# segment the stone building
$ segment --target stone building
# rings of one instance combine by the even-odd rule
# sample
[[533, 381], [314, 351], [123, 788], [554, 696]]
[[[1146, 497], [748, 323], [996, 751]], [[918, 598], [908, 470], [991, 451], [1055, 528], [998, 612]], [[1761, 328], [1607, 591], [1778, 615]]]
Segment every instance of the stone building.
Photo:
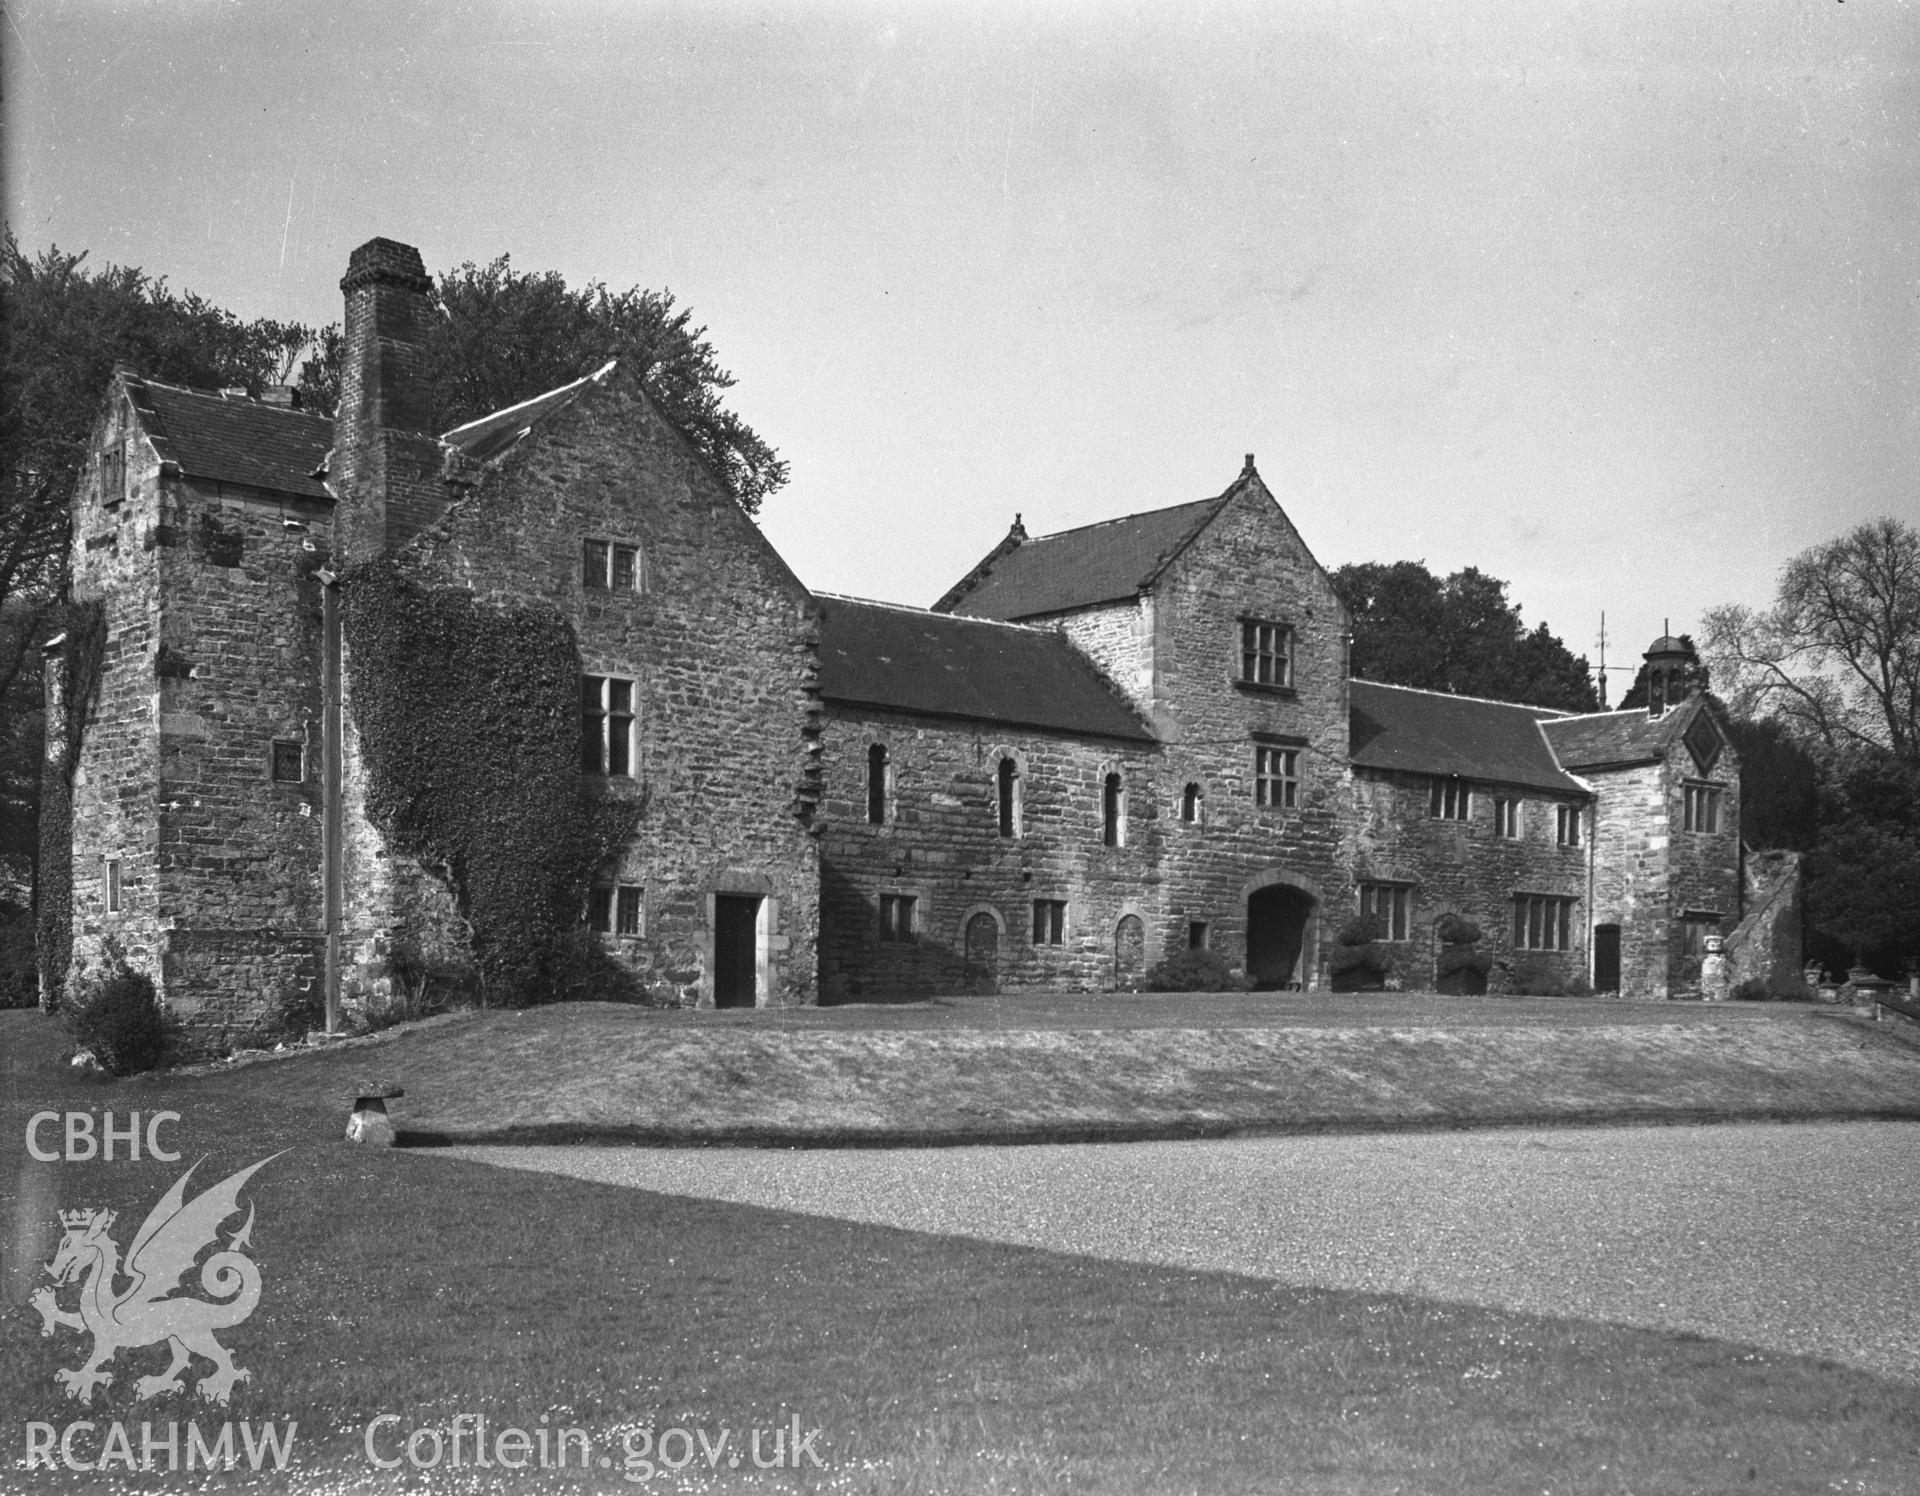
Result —
[[1377, 915], [1402, 985], [1430, 987], [1441, 915], [1473, 919], [1497, 962], [1650, 998], [1686, 993], [1707, 931], [1734, 932], [1760, 898], [1768, 963], [1798, 962], [1777, 878], [1742, 881], [1737, 760], [1710, 699], [1656, 700], [1650, 710], [1579, 716], [1350, 680], [1347, 616], [1325, 573], [1248, 460], [1219, 496], [1049, 536], [1009, 535], [928, 611], [809, 593], [635, 380], [616, 366], [444, 434], [426, 431], [420, 340], [430, 286], [415, 250], [379, 239], [354, 252], [346, 277], [342, 400], [334, 422], [300, 412], [283, 391], [258, 401], [115, 374], [74, 501], [74, 597], [101, 604], [100, 684], [65, 755], [74, 963], [98, 960], [108, 940], [155, 975], [165, 999], [211, 1045], [324, 1006], [332, 1017], [389, 992], [402, 955], [459, 954], [466, 935], [444, 877], [389, 846], [371, 818], [355, 692], [364, 677], [341, 633], [341, 574], [383, 555], [482, 604], [565, 619], [579, 650], [581, 771], [591, 795], [630, 806], [636, 833], [597, 874], [584, 921], [637, 987], [659, 1002], [769, 1005], [935, 991], [1130, 987], [1164, 954], [1204, 945], [1263, 987], [1326, 985], [1334, 934], [1360, 910]]

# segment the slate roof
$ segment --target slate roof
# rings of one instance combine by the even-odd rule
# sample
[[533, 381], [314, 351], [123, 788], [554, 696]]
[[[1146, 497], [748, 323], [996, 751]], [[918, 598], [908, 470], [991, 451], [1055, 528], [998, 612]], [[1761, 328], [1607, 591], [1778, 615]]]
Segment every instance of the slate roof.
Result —
[[1542, 727], [1559, 761], [1570, 769], [1609, 767], [1656, 762], [1665, 756], [1674, 740], [1683, 733], [1694, 714], [1686, 703], [1654, 720], [1642, 709], [1560, 718]]
[[1350, 754], [1356, 767], [1445, 775], [1582, 795], [1588, 791], [1556, 762], [1541, 729], [1558, 714], [1550, 709], [1428, 692], [1355, 679], [1350, 682]]
[[123, 379], [145, 430], [162, 460], [174, 462], [184, 475], [316, 498], [331, 497], [315, 473], [324, 466], [333, 438], [332, 420], [293, 409], [157, 383], [128, 374]]
[[829, 701], [1140, 741], [1154, 741], [1151, 730], [1113, 686], [1061, 633], [848, 598], [819, 596], [823, 619], [819, 652], [821, 694]]
[[987, 563], [984, 576], [963, 580], [934, 606], [961, 615], [1012, 620], [1056, 613], [1134, 596], [1150, 583], [1226, 500], [1225, 495], [1029, 539]]
[[617, 361], [610, 361], [593, 373], [535, 397], [447, 431], [441, 439], [475, 461], [486, 462], [501, 456], [526, 435], [533, 426], [569, 405], [591, 386], [605, 380], [616, 367]]

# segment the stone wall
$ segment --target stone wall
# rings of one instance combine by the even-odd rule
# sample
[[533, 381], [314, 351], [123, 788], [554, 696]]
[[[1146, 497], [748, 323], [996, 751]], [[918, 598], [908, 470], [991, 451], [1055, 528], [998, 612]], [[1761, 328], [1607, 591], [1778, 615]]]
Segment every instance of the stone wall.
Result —
[[[1591, 813], [1582, 805], [1582, 845], [1559, 846], [1556, 807], [1573, 801], [1541, 790], [1471, 782], [1468, 820], [1432, 818], [1429, 776], [1356, 769], [1353, 791], [1355, 842], [1353, 880], [1404, 884], [1411, 889], [1408, 940], [1389, 944], [1405, 987], [1429, 991], [1435, 983], [1439, 945], [1433, 925], [1443, 914], [1454, 913], [1479, 924], [1483, 937], [1477, 948], [1495, 959], [1491, 987], [1511, 989], [1515, 962], [1534, 963], [1566, 985], [1589, 976], [1587, 876]], [[1514, 940], [1515, 896], [1536, 894], [1575, 900], [1569, 921], [1569, 949], [1561, 953], [1518, 949]], [[1496, 796], [1519, 801], [1519, 837], [1496, 835], [1493, 802]]]
[[[826, 1000], [856, 1000], [966, 990], [1103, 990], [1133, 984], [1164, 952], [1159, 864], [1164, 844], [1164, 818], [1151, 745], [831, 705], [827, 713], [823, 752], [821, 982]], [[892, 774], [885, 824], [869, 823], [866, 787], [869, 748], [884, 744]], [[1125, 844], [1109, 848], [1103, 841], [1105, 779], [1117, 771], [1126, 787]], [[1017, 836], [1000, 836], [998, 765], [1008, 757], [1019, 767]], [[883, 940], [879, 904], [884, 895], [914, 899], [912, 940]], [[1063, 900], [1067, 907], [1061, 944], [1033, 941], [1034, 901]], [[967, 929], [977, 918], [993, 927], [993, 955], [987, 958], [978, 925], [970, 970]], [[1137, 956], [1120, 927], [1129, 916], [1142, 922]]]
[[[1668, 752], [1665, 767], [1664, 797], [1670, 837], [1665, 889], [1672, 918], [1666, 959], [1669, 995], [1698, 995], [1701, 958], [1687, 955], [1683, 948], [1681, 921], [1690, 911], [1718, 915], [1716, 933], [1731, 935], [1745, 913], [1740, 868], [1739, 764], [1731, 743], [1723, 745], [1709, 775], [1702, 776], [1690, 753], [1677, 735]], [[1684, 815], [1685, 786], [1690, 782], [1721, 785], [1717, 832], [1686, 831]]]
[[1749, 980], [1765, 981], [1776, 994], [1805, 992], [1803, 969], [1804, 901], [1800, 852], [1777, 850], [1748, 854], [1743, 869], [1746, 914], [1728, 940], [1729, 980], [1734, 988]]
[[1607, 770], [1581, 770], [1581, 777], [1593, 786], [1597, 796], [1593, 841], [1594, 887], [1590, 926], [1617, 925], [1620, 931], [1622, 997], [1663, 999], [1669, 995], [1670, 913], [1666, 885], [1672, 839], [1664, 762]]
[[[642, 935], [606, 942], [656, 1001], [712, 1003], [715, 895], [734, 892], [763, 898], [758, 1002], [778, 1004], [813, 1001], [817, 966], [819, 858], [810, 824], [818, 797], [817, 621], [811, 598], [682, 436], [626, 375], [617, 372], [544, 421], [470, 487], [414, 548], [431, 574], [494, 604], [549, 606], [573, 621], [586, 672], [635, 682], [635, 772], [604, 781], [604, 793], [636, 802], [640, 829], [610, 877], [643, 890]], [[589, 537], [634, 546], [640, 552], [637, 590], [587, 589], [583, 582], [583, 544]]]
[[[1155, 719], [1166, 741], [1159, 772], [1165, 791], [1163, 942], [1185, 946], [1192, 921], [1206, 922], [1210, 946], [1244, 970], [1249, 896], [1261, 886], [1285, 885], [1303, 890], [1319, 906], [1308, 930], [1301, 978], [1309, 986], [1324, 984], [1325, 947], [1352, 904], [1347, 816], [1348, 768], [1347, 617], [1326, 575], [1258, 478], [1243, 483], [1212, 522], [1159, 578], [1154, 591]], [[1248, 617], [1286, 624], [1293, 628], [1295, 685], [1287, 690], [1261, 688], [1240, 682], [1241, 619]], [[1295, 808], [1262, 807], [1255, 802], [1255, 750], [1259, 740], [1299, 750], [1300, 785]], [[1201, 817], [1193, 825], [1180, 821], [1181, 797], [1188, 782], [1201, 786]]]
[[[116, 382], [89, 441], [90, 455], [114, 445], [126, 452], [124, 496], [102, 494], [99, 465], [91, 459], [83, 470], [72, 504], [71, 589], [75, 601], [100, 601], [104, 610], [105, 648], [98, 697], [87, 715], [72, 785], [72, 850], [73, 968], [97, 964], [109, 940], [135, 965], [160, 982], [162, 954], [158, 812], [160, 762], [155, 740], [159, 703], [155, 666], [159, 640], [159, 569], [153, 542], [160, 522], [162, 481], [158, 461], [142, 440], [121, 386]], [[122, 900], [119, 913], [108, 913], [103, 876], [108, 858], [120, 863]], [[57, 733], [58, 718], [50, 712], [49, 745]]]

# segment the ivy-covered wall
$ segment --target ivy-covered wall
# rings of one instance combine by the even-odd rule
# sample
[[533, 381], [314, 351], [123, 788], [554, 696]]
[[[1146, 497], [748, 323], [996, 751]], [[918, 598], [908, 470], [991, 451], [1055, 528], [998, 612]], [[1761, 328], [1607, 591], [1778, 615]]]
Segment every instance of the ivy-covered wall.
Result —
[[[553, 608], [485, 603], [463, 588], [433, 583], [389, 555], [352, 567], [340, 578], [345, 641], [355, 667], [351, 708], [358, 741], [366, 812], [392, 848], [439, 877], [466, 928], [482, 1001], [510, 1006], [561, 995], [571, 967], [568, 950], [594, 871], [622, 848], [635, 828], [638, 802], [598, 797], [579, 771], [579, 652], [570, 623]], [[392, 939], [389, 960], [405, 965], [411, 953], [405, 939]]]
[[[757, 900], [752, 998], [763, 1005], [815, 1000], [820, 872], [812, 821], [819, 792], [819, 725], [813, 600], [731, 497], [623, 370], [616, 370], [484, 467], [469, 468], [445, 519], [408, 549], [417, 575], [470, 592], [475, 608], [500, 618], [560, 617], [570, 621], [579, 648], [564, 718], [552, 724], [587, 790], [631, 811], [633, 834], [598, 868], [598, 879], [637, 891], [637, 932], [592, 942], [654, 1001], [691, 1005], [714, 1002], [717, 900], [725, 895]], [[580, 674], [631, 682], [634, 707], [629, 774], [580, 774]], [[635, 553], [632, 586], [589, 588], [584, 573], [584, 542], [592, 538]]]

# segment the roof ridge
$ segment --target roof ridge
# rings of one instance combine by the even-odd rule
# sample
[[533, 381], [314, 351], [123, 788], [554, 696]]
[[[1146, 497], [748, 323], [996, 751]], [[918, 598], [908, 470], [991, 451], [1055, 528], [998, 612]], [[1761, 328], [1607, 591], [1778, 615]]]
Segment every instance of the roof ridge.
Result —
[[1634, 715], [1642, 715], [1643, 708], [1623, 708], [1599, 712], [1572, 714], [1564, 714], [1554, 720], [1571, 721], [1590, 720], [1602, 717], [1610, 717]]
[[1536, 718], [1537, 721], [1554, 720], [1570, 720], [1573, 715], [1556, 709], [1533, 704], [1499, 700], [1460, 693], [1411, 687], [1389, 682], [1377, 681], [1360, 677], [1350, 677], [1351, 683], [1409, 692], [1451, 700], [1503, 706], [1518, 710], [1549, 714], [1544, 718]]
[[441, 433], [438, 440], [454, 443], [459, 433], [491, 423], [590, 383], [604, 379], [620, 361], [616, 358], [609, 360], [597, 370], [542, 392], [532, 397], [500, 408]]
[[820, 589], [812, 589], [814, 598], [890, 609], [932, 619], [1013, 629], [1029, 634], [1059, 634], [1059, 630], [1012, 621], [978, 616], [943, 612], [921, 606], [828, 591]]
[[1125, 523], [1154, 515], [1166, 514], [1174, 510], [1218, 503], [1222, 495], [1214, 495], [1196, 500], [1186, 501], [1098, 521], [1047, 534], [1029, 537], [1025, 544], [1032, 545], [1081, 533], [1086, 531]]
[[124, 368], [121, 373], [122, 379], [175, 394], [186, 395], [232, 408], [251, 409], [271, 412], [277, 416], [293, 416], [332, 424], [333, 418], [293, 406], [272, 404], [250, 397], [234, 399], [217, 390], [209, 390], [152, 378]]

